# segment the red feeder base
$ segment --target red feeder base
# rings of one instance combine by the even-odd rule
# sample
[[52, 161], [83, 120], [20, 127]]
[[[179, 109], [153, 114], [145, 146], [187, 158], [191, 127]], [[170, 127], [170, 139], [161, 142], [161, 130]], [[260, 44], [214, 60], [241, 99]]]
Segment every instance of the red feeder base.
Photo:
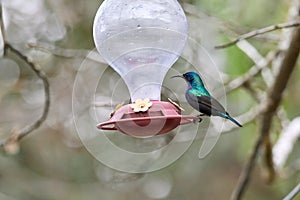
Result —
[[182, 115], [180, 111], [176, 106], [169, 102], [156, 101], [152, 101], [152, 106], [145, 112], [134, 112], [130, 105], [130, 104], [123, 106], [115, 112], [109, 121], [98, 124], [97, 128], [104, 130], [118, 130], [123, 133], [127, 135], [138, 137], [146, 137], [163, 134], [167, 133], [175, 128], [180, 125], [188, 124], [192, 122], [198, 118], [194, 116]]

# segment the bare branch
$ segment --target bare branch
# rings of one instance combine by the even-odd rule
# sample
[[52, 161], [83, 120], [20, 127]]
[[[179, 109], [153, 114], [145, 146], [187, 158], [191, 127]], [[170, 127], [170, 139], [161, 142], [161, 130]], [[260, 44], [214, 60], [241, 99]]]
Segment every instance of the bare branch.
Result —
[[252, 31], [242, 35], [230, 42], [220, 45], [215, 46], [216, 49], [220, 49], [229, 47], [239, 42], [240, 41], [254, 37], [258, 35], [260, 35], [277, 30], [288, 28], [296, 27], [300, 26], [300, 21], [293, 21], [291, 22], [287, 22], [275, 25], [270, 26], [260, 29]]
[[28, 65], [34, 71], [38, 78], [42, 80], [44, 87], [45, 97], [45, 101], [44, 105], [43, 112], [40, 118], [31, 125], [26, 126], [22, 130], [18, 131], [19, 130], [13, 130], [10, 136], [5, 140], [0, 143], [0, 146], [5, 148], [5, 150], [9, 153], [14, 154], [18, 152], [19, 148], [19, 140], [29, 134], [33, 131], [40, 127], [42, 123], [46, 120], [49, 111], [50, 103], [50, 94], [49, 83], [48, 79], [45, 74], [36, 67], [34, 63], [29, 60], [25, 55], [15, 48], [5, 40], [5, 31], [3, 21], [3, 8], [1, 2], [0, 5], [0, 27], [1, 29], [4, 46], [4, 55], [7, 55], [7, 51], [9, 50], [15, 54]]
[[0, 5], [0, 17], [1, 19], [0, 24], [1, 32], [3, 40], [5, 40], [5, 29], [4, 24], [2, 18], [3, 20], [3, 8], [1, 2]]
[[274, 181], [276, 174], [276, 172], [274, 166], [273, 159], [272, 144], [270, 136], [270, 134], [269, 134], [265, 136], [264, 145], [265, 149], [264, 154], [264, 158], [266, 166], [268, 170], [267, 184], [268, 183], [272, 183]]
[[48, 113], [50, 105], [50, 94], [49, 83], [48, 79], [45, 74], [41, 71], [24, 55], [23, 54], [8, 43], [5, 43], [5, 53], [9, 50], [13, 52], [15, 54], [27, 64], [28, 64], [33, 71], [34, 71], [38, 78], [42, 80], [43, 81], [45, 96], [45, 101], [42, 115], [41, 116], [38, 120], [31, 125], [24, 127], [21, 131], [17, 131], [11, 135], [8, 139], [0, 144], [0, 146], [4, 146], [14, 144], [16, 143], [25, 136], [29, 134], [33, 131], [40, 127], [42, 123], [46, 120]]
[[[268, 87], [271, 87], [271, 85], [274, 80], [274, 76], [270, 68], [266, 68], [276, 59], [280, 52], [279, 50], [271, 51], [268, 54], [265, 59], [262, 55], [261, 55], [255, 47], [248, 42], [244, 40], [245, 41], [242, 41], [237, 44], [238, 48], [242, 51], [253, 61], [256, 66], [253, 67], [257, 68], [252, 71], [257, 72], [255, 75], [261, 74], [264, 81]], [[253, 76], [250, 76], [250, 79], [246, 80], [241, 80], [243, 84], [239, 86], [243, 86], [247, 89], [249, 89], [249, 80], [252, 80]], [[257, 98], [258, 103], [262, 99], [258, 98]], [[249, 70], [249, 74], [251, 72], [252, 68]]]
[[[265, 60], [255, 47], [245, 40], [238, 42], [237, 45], [256, 65], [260, 65], [261, 61], [264, 64]], [[269, 174], [268, 175], [268, 183], [270, 183], [274, 180], [275, 176], [275, 170], [273, 164], [272, 146], [270, 137], [271, 136], [267, 135], [264, 142], [265, 146], [265, 163], [268, 169]], [[261, 71], [262, 76], [265, 82], [268, 87], [271, 87], [272, 82], [274, 82], [274, 76], [270, 69], [268, 68], [263, 68]], [[252, 92], [252, 96], [254, 96], [258, 102], [262, 99], [260, 98], [259, 98], [257, 94]], [[244, 85], [245, 88], [248, 85]], [[248, 88], [249, 90], [249, 85]]]
[[240, 199], [244, 193], [248, 185], [249, 180], [254, 167], [255, 163], [257, 157], [261, 146], [264, 142], [266, 137], [269, 133], [273, 117], [281, 101], [283, 91], [285, 90], [288, 81], [292, 72], [296, 65], [300, 50], [300, 29], [298, 28], [293, 30], [291, 38], [289, 42], [289, 48], [285, 51], [283, 55], [283, 59], [281, 60], [278, 72], [276, 74], [276, 78], [273, 83], [266, 98], [263, 102], [265, 102], [264, 106], [262, 110], [262, 116], [261, 121], [260, 134], [255, 144], [254, 148], [242, 173], [239, 179], [237, 187], [233, 193], [231, 197], [232, 200]]
[[27, 45], [31, 48], [46, 52], [50, 53], [55, 56], [69, 59], [78, 58], [86, 58], [96, 62], [105, 63], [106, 65], [106, 61], [101, 57], [99, 53], [89, 50], [68, 49], [64, 49], [50, 44], [44, 43], [30, 43]]
[[0, 25], [1, 33], [2, 39], [1, 37], [3, 44], [1, 46], [1, 56], [3, 56], [4, 52], [4, 45], [6, 38], [5, 34], [5, 30], [4, 23], [2, 19], [3, 19], [3, 9], [1, 1], [0, 4]]
[[256, 76], [265, 68], [269, 65], [271, 64], [272, 60], [276, 57], [278, 53], [274, 51], [275, 52], [271, 51], [266, 57], [266, 58], [258, 62], [257, 64], [250, 68], [250, 70], [244, 75], [235, 79], [228, 83], [225, 87], [225, 92], [228, 93], [239, 88], [244, 85]]
[[285, 127], [286, 127], [290, 124], [290, 120], [288, 119], [286, 111], [284, 110], [282, 106], [278, 109], [277, 116], [280, 121], [281, 121], [281, 125], [282, 129]]
[[298, 138], [300, 138], [300, 117], [296, 117], [298, 118], [293, 119], [291, 123], [286, 127], [280, 135], [280, 136], [276, 144], [274, 145], [273, 150], [273, 159], [276, 170], [280, 170], [282, 169]]
[[289, 193], [286, 197], [285, 196], [283, 200], [291, 200], [295, 198], [293, 197], [297, 197], [296, 196], [300, 191], [300, 183]]

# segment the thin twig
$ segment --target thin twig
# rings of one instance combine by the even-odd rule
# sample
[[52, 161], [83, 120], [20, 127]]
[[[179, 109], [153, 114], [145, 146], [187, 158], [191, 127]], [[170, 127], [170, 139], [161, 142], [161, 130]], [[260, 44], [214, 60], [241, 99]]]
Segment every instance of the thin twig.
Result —
[[277, 109], [281, 101], [283, 91], [285, 90], [288, 81], [292, 72], [296, 65], [300, 50], [300, 29], [294, 29], [292, 37], [289, 43], [289, 48], [284, 52], [284, 56], [282, 60], [274, 82], [271, 87], [269, 92], [267, 98], [264, 100], [265, 104], [262, 110], [262, 118], [261, 120], [262, 124], [260, 130], [260, 134], [255, 144], [254, 148], [242, 173], [239, 179], [238, 184], [231, 197], [232, 200], [236, 200], [241, 199], [248, 185], [250, 178], [252, 172], [255, 165], [255, 162], [261, 146], [264, 142], [266, 137], [269, 133], [272, 121], [273, 116]]
[[257, 64], [250, 68], [248, 72], [244, 75], [235, 79], [228, 83], [225, 87], [225, 93], [228, 93], [239, 88], [244, 85], [260, 73], [262, 70], [263, 69], [268, 66], [277, 55], [278, 54], [277, 50], [276, 52], [273, 52], [273, 51], [269, 53], [263, 61], [259, 62], [261, 64]]
[[289, 193], [286, 197], [285, 196], [283, 200], [291, 200], [295, 198], [293, 197], [297, 197], [296, 196], [300, 191], [300, 183]]
[[2, 37], [3, 43], [6, 39], [5, 34], [5, 28], [4, 23], [2, 19], [3, 19], [3, 10], [2, 3], [0, 3], [0, 17], [1, 21], [0, 19], [0, 25]]
[[20, 131], [18, 131], [6, 140], [0, 144], [0, 146], [4, 146], [11, 142], [16, 143], [25, 136], [40, 127], [47, 117], [50, 105], [50, 94], [49, 83], [48, 79], [45, 74], [36, 67], [33, 62], [32, 62], [24, 55], [18, 50], [16, 49], [8, 43], [5, 43], [5, 53], [9, 50], [15, 54], [27, 64], [28, 64], [33, 71], [34, 71], [38, 78], [42, 80], [43, 81], [45, 96], [45, 101], [44, 105], [43, 112], [40, 118], [31, 125], [25, 127]]
[[[265, 65], [268, 60], [262, 56], [256, 48], [246, 40], [243, 40], [237, 44], [237, 47], [241, 50], [258, 66]], [[270, 87], [272, 83], [274, 80], [274, 76], [270, 69], [271, 68], [264, 67], [261, 71], [262, 78], [263, 78], [267, 86]], [[279, 54], [279, 51], [272, 51], [268, 54], [272, 56], [273, 52], [274, 54], [273, 59], [269, 60], [269, 61], [268, 65], [272, 63]]]
[[278, 109], [277, 116], [281, 123], [281, 127], [283, 130], [283, 128], [288, 126], [290, 122], [290, 120], [288, 119], [286, 111], [284, 110], [282, 106]]
[[41, 51], [49, 53], [57, 57], [60, 57], [68, 59], [81, 58], [86, 58], [96, 62], [107, 64], [107, 63], [100, 55], [100, 54], [94, 51], [88, 50], [68, 49], [61, 48], [50, 44], [44, 43], [38, 42], [40, 43], [30, 43], [29, 42], [28, 47]]
[[239, 49], [245, 53], [253, 62], [256, 66], [251, 67], [249, 71], [244, 75], [232, 81], [226, 86], [225, 91], [229, 92], [247, 84], [256, 76], [261, 73], [268, 87], [269, 86], [270, 86], [269, 82], [270, 82], [269, 78], [272, 77], [271, 80], [275, 79], [274, 78], [270, 71], [272, 71], [266, 66], [269, 66], [275, 58], [279, 55], [279, 51], [272, 51], [268, 53], [266, 57], [263, 57], [253, 45], [246, 41], [242, 41], [237, 45]]
[[255, 30], [242, 35], [230, 42], [220, 45], [215, 46], [216, 49], [220, 49], [229, 47], [233, 45], [242, 40], [248, 39], [254, 37], [258, 35], [260, 35], [273, 31], [288, 28], [296, 27], [300, 26], [300, 21], [291, 21], [293, 22], [288, 22], [279, 24], [266, 27], [265, 27], [261, 29]]
[[252, 85], [248, 82], [247, 83], [243, 85], [243, 87], [252, 97], [256, 102], [257, 103], [259, 103], [261, 100], [263, 95], [262, 94], [262, 93], [254, 89]]

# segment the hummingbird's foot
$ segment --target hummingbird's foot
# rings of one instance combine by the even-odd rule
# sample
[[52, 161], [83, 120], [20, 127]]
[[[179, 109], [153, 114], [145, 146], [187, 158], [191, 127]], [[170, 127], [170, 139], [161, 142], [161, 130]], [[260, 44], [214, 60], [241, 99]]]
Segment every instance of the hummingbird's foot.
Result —
[[199, 116], [197, 116], [198, 118], [198, 123], [202, 122], [203, 119]]
[[199, 122], [198, 123], [202, 122], [203, 119], [202, 119], [200, 115], [197, 115], [198, 120], [196, 119], [193, 120], [193, 123]]

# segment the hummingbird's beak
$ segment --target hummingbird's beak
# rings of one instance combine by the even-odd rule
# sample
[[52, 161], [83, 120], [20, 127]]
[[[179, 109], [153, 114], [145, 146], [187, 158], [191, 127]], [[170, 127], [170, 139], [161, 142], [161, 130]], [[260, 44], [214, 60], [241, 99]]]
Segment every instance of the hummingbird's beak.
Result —
[[183, 75], [176, 75], [171, 77], [172, 78], [176, 78], [177, 77], [184, 78]]

